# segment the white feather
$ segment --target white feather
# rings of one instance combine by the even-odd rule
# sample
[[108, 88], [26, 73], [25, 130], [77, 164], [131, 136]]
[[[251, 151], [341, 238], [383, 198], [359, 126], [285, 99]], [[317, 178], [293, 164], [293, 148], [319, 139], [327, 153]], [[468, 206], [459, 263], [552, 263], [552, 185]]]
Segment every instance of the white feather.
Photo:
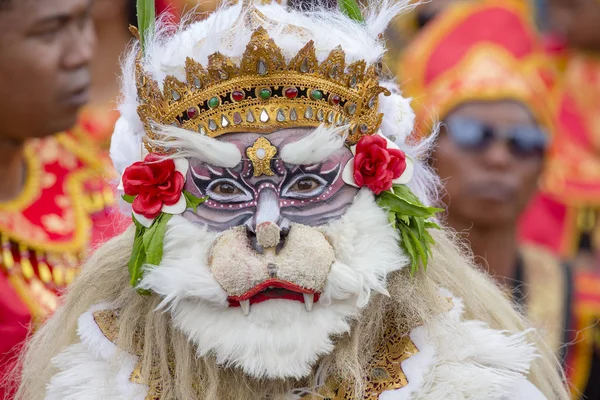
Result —
[[106, 338], [94, 320], [93, 311], [114, 309], [114, 305], [106, 304], [98, 304], [79, 317], [78, 324], [78, 334], [81, 341], [68, 347], [52, 359], [52, 364], [60, 371], [54, 375], [47, 387], [45, 400], [120, 400], [124, 399], [139, 400], [145, 399], [149, 390], [148, 386], [131, 382], [130, 377], [138, 361], [137, 356], [124, 352]]
[[205, 162], [213, 166], [232, 168], [236, 166], [240, 163], [242, 157], [240, 151], [236, 145], [183, 129], [171, 126], [157, 125], [152, 128], [156, 133], [160, 135], [161, 140], [155, 140], [149, 141], [152, 145], [166, 149], [177, 149], [177, 157], [192, 158]]
[[281, 157], [284, 162], [299, 165], [306, 165], [315, 164], [323, 161], [340, 149], [345, 145], [345, 137], [344, 132], [347, 131], [347, 127], [329, 128], [321, 125], [309, 135], [296, 142], [291, 143], [283, 147], [281, 151]]

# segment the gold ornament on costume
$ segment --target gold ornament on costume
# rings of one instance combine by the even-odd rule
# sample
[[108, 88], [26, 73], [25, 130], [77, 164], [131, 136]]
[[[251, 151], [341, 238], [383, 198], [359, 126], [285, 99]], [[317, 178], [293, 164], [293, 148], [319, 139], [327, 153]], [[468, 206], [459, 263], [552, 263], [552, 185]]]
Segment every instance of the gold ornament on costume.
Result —
[[[158, 137], [152, 132], [152, 123], [175, 126], [213, 137], [236, 132], [253, 132], [268, 133], [290, 127], [349, 126], [348, 141], [351, 145], [364, 136], [377, 132], [383, 116], [378, 110], [378, 96], [382, 93], [389, 95], [389, 91], [379, 85], [378, 74], [375, 66], [367, 66], [365, 60], [358, 61], [346, 66], [344, 51], [339, 47], [334, 49], [322, 63], [318, 62], [313, 42], [309, 41], [287, 64], [281, 50], [269, 36], [265, 28], [259, 27], [254, 33], [239, 64], [219, 53], [211, 54], [206, 68], [189, 57], [186, 61], [186, 84], [169, 75], [165, 80], [162, 92], [149, 74], [145, 73], [139, 58], [136, 66], [138, 93], [140, 101], [138, 112], [150, 140]], [[147, 142], [148, 151], [153, 151], [152, 146]]]
[[271, 176], [275, 175], [271, 168], [271, 161], [277, 152], [277, 148], [270, 143], [265, 137], [259, 137], [251, 147], [247, 148], [246, 153], [252, 163], [254, 171], [254, 177], [258, 177], [264, 175]]
[[[409, 382], [400, 364], [420, 351], [407, 334], [401, 332], [392, 323], [386, 326], [380, 342], [374, 352], [366, 370], [364, 391], [363, 396], [357, 397], [354, 391], [354, 382], [331, 377], [319, 391], [318, 395], [309, 394], [302, 397], [303, 400], [320, 400], [324, 399], [337, 400], [377, 400], [380, 394], [389, 390], [396, 390], [406, 386]], [[126, 349], [138, 356], [138, 361], [130, 377], [130, 382], [146, 385], [150, 388], [145, 400], [156, 400], [161, 398], [162, 392], [161, 377], [156, 364], [151, 365], [149, 380], [144, 379], [142, 372], [143, 335], [137, 334], [135, 338], [134, 349]], [[116, 345], [119, 334], [119, 310], [101, 310], [93, 313], [94, 321], [100, 330], [107, 339]], [[175, 360], [169, 359], [169, 364], [173, 374], [175, 370]]]

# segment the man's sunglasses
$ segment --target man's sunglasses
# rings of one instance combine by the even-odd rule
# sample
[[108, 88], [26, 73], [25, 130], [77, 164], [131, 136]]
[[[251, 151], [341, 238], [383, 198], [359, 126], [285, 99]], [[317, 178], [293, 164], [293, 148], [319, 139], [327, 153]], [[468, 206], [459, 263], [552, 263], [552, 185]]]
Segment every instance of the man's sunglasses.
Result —
[[548, 140], [547, 135], [543, 129], [537, 126], [523, 125], [514, 125], [504, 129], [500, 129], [475, 119], [457, 116], [446, 119], [445, 123], [449, 137], [458, 145], [464, 149], [475, 150], [484, 150], [497, 140], [503, 140], [508, 143], [510, 149], [513, 154], [520, 157], [542, 156], [548, 145]]

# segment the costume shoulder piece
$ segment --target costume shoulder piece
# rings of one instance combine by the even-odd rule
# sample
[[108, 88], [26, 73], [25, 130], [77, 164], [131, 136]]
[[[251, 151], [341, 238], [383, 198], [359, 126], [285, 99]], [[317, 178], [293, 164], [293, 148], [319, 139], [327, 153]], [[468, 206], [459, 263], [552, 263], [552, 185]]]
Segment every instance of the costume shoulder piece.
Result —
[[[419, 399], [440, 400], [455, 396], [467, 398], [475, 393], [485, 399], [514, 399], [541, 400], [546, 398], [522, 375], [535, 356], [535, 350], [525, 342], [523, 335], [508, 336], [479, 322], [462, 320], [462, 302], [443, 289], [440, 293], [448, 304], [447, 311], [437, 320], [404, 333], [392, 324], [388, 324], [368, 364], [364, 378], [364, 395], [357, 397], [354, 383], [339, 377], [330, 377], [318, 393], [301, 395], [302, 400], [315, 400], [323, 398], [334, 400], [378, 399], [387, 400]], [[146, 400], [161, 399], [162, 393], [158, 370], [150, 371], [150, 379], [144, 379], [140, 359], [143, 353], [143, 336], [137, 338], [139, 346], [136, 351], [126, 352], [117, 347], [119, 332], [119, 310], [108, 304], [98, 304], [80, 317], [78, 329], [80, 343], [73, 345], [55, 358], [52, 363], [61, 371], [50, 382], [47, 400], [61, 399], [67, 396], [79, 396], [91, 399], [115, 400], [124, 398]], [[488, 375], [485, 387], [472, 379], [473, 374], [477, 374], [483, 369]], [[452, 329], [453, 333], [448, 335], [447, 329]], [[503, 358], [496, 356], [503, 352]]]
[[[73, 135], [66, 133], [51, 137], [29, 141], [25, 148], [27, 176], [22, 193], [13, 200], [0, 204], [0, 235], [1, 247], [0, 273], [10, 281], [21, 302], [26, 304], [35, 318], [43, 318], [57, 306], [56, 293], [64, 289], [75, 277], [77, 268], [91, 244], [94, 225], [103, 220], [107, 220], [108, 212], [114, 201], [114, 195], [106, 180], [102, 159], [93, 149], [82, 145]], [[110, 229], [107, 222], [103, 233]]]

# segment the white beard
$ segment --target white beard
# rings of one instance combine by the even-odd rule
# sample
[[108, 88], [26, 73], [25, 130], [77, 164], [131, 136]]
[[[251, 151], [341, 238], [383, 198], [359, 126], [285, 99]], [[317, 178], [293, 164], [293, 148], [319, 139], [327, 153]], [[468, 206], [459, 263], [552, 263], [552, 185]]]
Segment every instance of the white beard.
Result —
[[304, 304], [295, 301], [279, 299], [253, 304], [249, 315], [245, 317], [240, 307], [230, 308], [227, 299], [227, 294], [211, 274], [207, 266], [211, 246], [219, 235], [194, 225], [181, 217], [173, 217], [169, 222], [164, 244], [164, 257], [160, 265], [148, 270], [140, 286], [165, 297], [160, 306], [172, 312], [174, 324], [196, 345], [199, 358], [212, 353], [221, 365], [238, 367], [253, 378], [301, 378], [309, 375], [318, 359], [333, 350], [335, 337], [349, 332], [351, 320], [358, 317], [360, 311], [368, 302], [372, 291], [386, 293], [386, 275], [401, 268], [409, 262], [400, 249], [396, 233], [389, 225], [384, 211], [377, 206], [371, 193], [363, 190], [357, 195], [353, 204], [341, 219], [321, 228], [335, 250], [337, 261], [332, 265], [323, 294], [311, 312], [307, 312]]

